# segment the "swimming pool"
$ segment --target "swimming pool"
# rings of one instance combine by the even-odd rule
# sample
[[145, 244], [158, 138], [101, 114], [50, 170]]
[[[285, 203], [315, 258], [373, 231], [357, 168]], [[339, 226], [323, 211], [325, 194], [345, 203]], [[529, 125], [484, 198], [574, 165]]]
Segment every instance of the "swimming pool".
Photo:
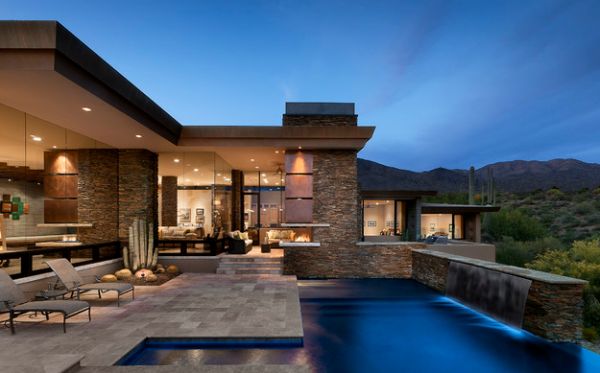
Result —
[[520, 330], [509, 327], [459, 304], [412, 280], [361, 279], [357, 280], [315, 280], [299, 281], [303, 323], [305, 336], [303, 346], [299, 346], [297, 341], [272, 341], [270, 345], [260, 341], [236, 341], [224, 341], [232, 343], [210, 345], [209, 341], [197, 341], [197, 345], [169, 345], [169, 341], [157, 344], [150, 348], [138, 348], [123, 365], [193, 365], [214, 364], [307, 364], [317, 372], [492, 372], [600, 372], [600, 356], [573, 344], [554, 344]]

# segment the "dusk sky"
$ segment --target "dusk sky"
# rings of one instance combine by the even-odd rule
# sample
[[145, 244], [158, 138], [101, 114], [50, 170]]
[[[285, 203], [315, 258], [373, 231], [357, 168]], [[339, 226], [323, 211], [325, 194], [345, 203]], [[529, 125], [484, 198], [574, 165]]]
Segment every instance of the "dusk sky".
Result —
[[381, 163], [410, 170], [425, 170], [437, 167], [462, 168], [515, 159], [575, 158], [589, 162], [600, 162], [600, 1], [305, 1], [50, 1], [0, 1], [1, 19], [56, 19], [184, 125], [279, 125], [286, 101], [355, 102], [360, 124], [377, 126], [376, 134], [359, 156]]

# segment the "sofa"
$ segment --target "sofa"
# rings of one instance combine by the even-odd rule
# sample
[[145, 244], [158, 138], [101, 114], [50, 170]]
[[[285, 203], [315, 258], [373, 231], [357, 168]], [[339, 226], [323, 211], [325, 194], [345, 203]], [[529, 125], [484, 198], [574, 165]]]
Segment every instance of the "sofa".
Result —
[[169, 226], [160, 226], [158, 229], [158, 235], [159, 239], [166, 240], [189, 239], [199, 239], [204, 238], [204, 229], [202, 228], [187, 227]]
[[229, 254], [245, 254], [249, 252], [252, 248], [253, 240], [249, 238], [247, 232], [241, 232], [236, 230], [232, 232], [227, 233], [226, 238], [229, 249], [228, 250]]

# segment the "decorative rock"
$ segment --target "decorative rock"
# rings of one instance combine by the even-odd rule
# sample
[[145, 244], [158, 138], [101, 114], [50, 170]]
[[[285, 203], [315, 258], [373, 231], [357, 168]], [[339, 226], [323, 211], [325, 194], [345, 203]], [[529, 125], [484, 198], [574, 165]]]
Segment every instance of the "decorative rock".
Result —
[[111, 274], [107, 274], [101, 277], [101, 282], [116, 282], [118, 279], [115, 275]]
[[168, 266], [167, 265], [166, 272], [172, 274], [176, 274], [180, 272], [178, 267], [176, 265], [172, 264]]
[[135, 273], [135, 277], [139, 279], [142, 278], [146, 277], [146, 279], [149, 275], [153, 275], [153, 273], [151, 270], [147, 269], [140, 269]]
[[151, 273], [146, 276], [146, 281], [149, 282], [154, 282], [158, 281], [158, 277], [154, 274]]
[[115, 272], [115, 275], [118, 280], [129, 280], [133, 275], [132, 271], [126, 268], [125, 268]]
[[163, 267], [157, 267], [155, 271], [155, 273], [163, 273], [165, 272], [165, 268]]

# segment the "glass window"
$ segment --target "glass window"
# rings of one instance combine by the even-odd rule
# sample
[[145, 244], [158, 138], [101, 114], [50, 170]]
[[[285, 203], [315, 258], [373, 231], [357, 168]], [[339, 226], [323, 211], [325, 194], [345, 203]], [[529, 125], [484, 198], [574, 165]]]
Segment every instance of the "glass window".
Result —
[[395, 235], [396, 229], [395, 225], [396, 221], [394, 214], [394, 209], [395, 201], [391, 200], [364, 200], [364, 207], [363, 217], [364, 223], [364, 235], [367, 236], [390, 235]]
[[[215, 153], [211, 152], [192, 152], [170, 153], [159, 153], [159, 226], [165, 227], [165, 219], [171, 223], [175, 222], [178, 227], [188, 228], [198, 236], [203, 237], [216, 231], [223, 232], [228, 231], [231, 226], [231, 166]], [[162, 179], [169, 177], [176, 177], [176, 208], [171, 206], [168, 211], [164, 209], [163, 195], [168, 196], [167, 184], [163, 185]], [[158, 230], [160, 235], [167, 228], [163, 228]], [[171, 189], [175, 186], [170, 184]]]
[[435, 235], [438, 236], [446, 236], [451, 237], [452, 225], [452, 214], [421, 214], [421, 231], [422, 237], [427, 237]]

